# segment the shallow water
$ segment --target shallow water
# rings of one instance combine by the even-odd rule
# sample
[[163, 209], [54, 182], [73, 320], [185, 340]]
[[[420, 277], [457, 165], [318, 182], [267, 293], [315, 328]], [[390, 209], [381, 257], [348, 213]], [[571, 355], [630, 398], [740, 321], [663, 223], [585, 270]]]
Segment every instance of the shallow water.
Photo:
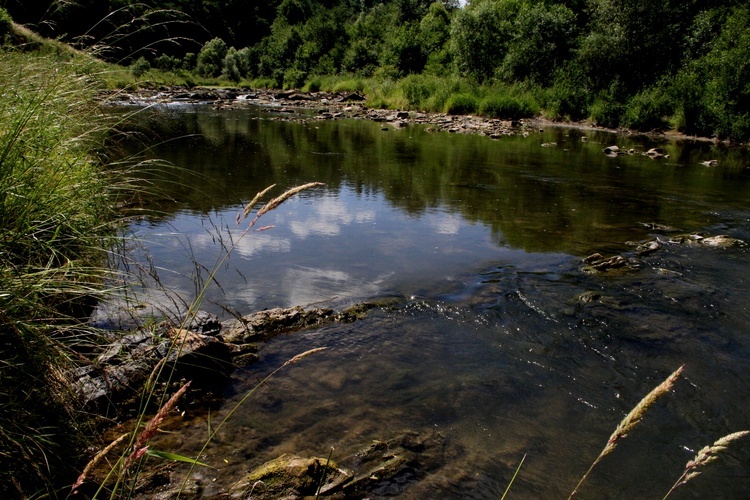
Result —
[[[639, 271], [593, 275], [582, 271], [582, 258], [592, 253], [635, 255], [628, 242], [666, 235], [641, 224], [658, 223], [708, 235], [723, 234], [750, 241], [750, 164], [747, 153], [703, 143], [658, 143], [671, 158], [655, 160], [639, 155], [607, 158], [601, 149], [612, 144], [642, 150], [658, 145], [645, 139], [558, 127], [494, 141], [484, 137], [427, 132], [417, 126], [381, 131], [382, 125], [361, 121], [274, 121], [268, 110], [218, 111], [205, 107], [156, 111], [148, 117], [147, 156], [166, 159], [180, 168], [139, 173], [170, 195], [140, 195], [150, 210], [129, 229], [142, 245], [135, 257], [144, 268], [158, 269], [159, 281], [186, 301], [193, 299], [197, 274], [203, 280], [230, 241], [237, 242], [207, 293], [203, 308], [227, 317], [226, 308], [243, 314], [264, 308], [392, 295], [405, 297], [402, 306], [375, 311], [363, 321], [280, 337], [263, 346], [260, 363], [235, 372], [225, 394], [226, 402], [211, 416], [214, 422], [233, 407], [259, 380], [296, 354], [320, 345], [330, 348], [285, 369], [237, 410], [203, 457], [218, 469], [198, 471], [205, 496], [216, 496], [254, 467], [285, 452], [325, 457], [334, 446], [334, 458], [347, 456], [375, 439], [386, 440], [406, 430], [436, 434], [441, 445], [408, 481], [383, 486], [372, 495], [418, 498], [499, 498], [524, 454], [527, 458], [511, 492], [518, 498], [565, 498], [597, 455], [624, 414], [682, 363], [687, 370], [674, 391], [651, 408], [641, 424], [596, 468], [581, 490], [581, 498], [662, 498], [698, 449], [731, 432], [750, 428], [747, 414], [750, 349], [747, 275], [750, 267], [749, 248], [720, 249], [669, 245], [643, 259]], [[750, 494], [750, 442], [740, 442], [681, 490], [679, 497], [743, 498]], [[258, 222], [274, 228], [240, 237], [248, 222], [235, 219], [255, 193], [276, 182], [276, 192], [312, 180], [326, 183], [290, 200]], [[206, 438], [206, 414], [189, 415], [179, 433], [163, 437], [160, 448], [193, 456]], [[143, 304], [166, 303], [156, 294], [142, 294]], [[720, 166], [709, 169], [699, 162], [718, 158]], [[596, 291], [599, 300], [584, 302], [578, 297]]]

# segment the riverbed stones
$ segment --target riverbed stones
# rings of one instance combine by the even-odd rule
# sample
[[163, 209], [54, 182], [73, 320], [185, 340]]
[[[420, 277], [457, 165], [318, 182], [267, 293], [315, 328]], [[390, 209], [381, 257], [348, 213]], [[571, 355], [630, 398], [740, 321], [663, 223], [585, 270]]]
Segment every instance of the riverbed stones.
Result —
[[718, 248], [728, 248], [745, 246], [745, 241], [730, 237], [727, 235], [717, 235], [717, 236], [702, 238], [698, 240], [702, 246]]
[[656, 240], [654, 240], [641, 244], [636, 247], [636, 252], [638, 256], [642, 256], [650, 254], [657, 251], [657, 250], [661, 249], [662, 245]]
[[666, 233], [671, 232], [677, 232], [681, 229], [671, 226], [654, 222], [638, 222], [638, 225], [653, 231], [664, 232]]

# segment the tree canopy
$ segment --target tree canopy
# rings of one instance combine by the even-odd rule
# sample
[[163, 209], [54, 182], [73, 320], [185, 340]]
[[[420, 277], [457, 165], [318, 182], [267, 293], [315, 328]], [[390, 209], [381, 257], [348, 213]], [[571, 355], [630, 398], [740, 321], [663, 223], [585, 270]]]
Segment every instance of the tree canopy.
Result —
[[296, 87], [315, 76], [343, 74], [398, 79], [417, 74], [463, 78], [481, 85], [519, 85], [536, 89], [543, 108], [561, 117], [587, 117], [603, 125], [649, 128], [664, 126], [667, 119], [684, 131], [743, 140], [750, 137], [750, 6], [740, 0], [469, 0], [464, 7], [455, 0], [269, 0], [262, 2], [243, 0], [176, 0], [164, 2], [127, 0], [79, 0], [73, 3], [48, 0], [10, 0], [7, 8], [16, 21], [33, 25], [44, 34], [94, 48], [111, 60], [129, 64], [141, 57], [162, 70], [180, 68], [202, 75], [237, 81], [263, 77], [279, 86]]

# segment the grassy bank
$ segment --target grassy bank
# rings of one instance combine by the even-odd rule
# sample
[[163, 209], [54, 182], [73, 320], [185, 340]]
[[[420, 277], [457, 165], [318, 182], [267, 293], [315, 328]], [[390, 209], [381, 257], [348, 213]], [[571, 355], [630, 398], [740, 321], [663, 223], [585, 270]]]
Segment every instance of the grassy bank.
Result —
[[[92, 100], [100, 83], [92, 76], [101, 68], [87, 57], [46, 45], [27, 45], [22, 49], [0, 48], [0, 491], [20, 497], [52, 493], [56, 483], [68, 481], [87, 430], [85, 416], [80, 414], [65, 370], [87, 347], [98, 342], [97, 334], [84, 326], [79, 319], [102, 293], [108, 243], [114, 213], [108, 180], [99, 155], [108, 126]], [[21, 36], [3, 24], [5, 40]]]

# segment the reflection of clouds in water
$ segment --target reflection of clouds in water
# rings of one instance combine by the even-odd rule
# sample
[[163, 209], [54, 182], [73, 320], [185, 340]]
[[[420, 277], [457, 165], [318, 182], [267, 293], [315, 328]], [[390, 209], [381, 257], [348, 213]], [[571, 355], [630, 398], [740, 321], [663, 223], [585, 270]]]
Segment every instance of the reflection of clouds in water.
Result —
[[[263, 232], [250, 232], [239, 240], [241, 233], [234, 234], [235, 241], [236, 245], [232, 252], [246, 259], [251, 257], [260, 251], [266, 251], [275, 253], [282, 252], [289, 252], [291, 249], [291, 242], [287, 239], [275, 236], [272, 232], [265, 231]], [[211, 234], [190, 235], [190, 242], [191, 246], [204, 250], [219, 246], [219, 242]], [[227, 245], [231, 244], [230, 240], [225, 240], [223, 244]]]
[[361, 211], [352, 211], [352, 209], [339, 199], [326, 197], [318, 200], [312, 205], [313, 212], [302, 220], [295, 220], [290, 223], [290, 228], [295, 235], [301, 238], [305, 238], [310, 235], [330, 236], [334, 236], [339, 234], [342, 225], [348, 225], [354, 223], [361, 223], [370, 222], [375, 219], [375, 212], [371, 210]]
[[250, 313], [259, 299], [260, 295], [258, 290], [249, 284], [245, 284], [244, 286], [233, 286], [230, 288], [226, 289], [226, 299], [228, 303], [242, 314], [246, 314]]
[[435, 229], [438, 234], [442, 234], [451, 235], [458, 234], [461, 224], [461, 218], [453, 214], [445, 214], [439, 217], [429, 219], [428, 224]]
[[283, 288], [288, 291], [288, 303], [296, 305], [309, 304], [323, 300], [350, 297], [365, 297], [375, 295], [380, 289], [380, 284], [384, 277], [380, 277], [372, 282], [363, 280], [345, 272], [332, 269], [301, 267], [296, 267], [286, 271], [282, 284]]

